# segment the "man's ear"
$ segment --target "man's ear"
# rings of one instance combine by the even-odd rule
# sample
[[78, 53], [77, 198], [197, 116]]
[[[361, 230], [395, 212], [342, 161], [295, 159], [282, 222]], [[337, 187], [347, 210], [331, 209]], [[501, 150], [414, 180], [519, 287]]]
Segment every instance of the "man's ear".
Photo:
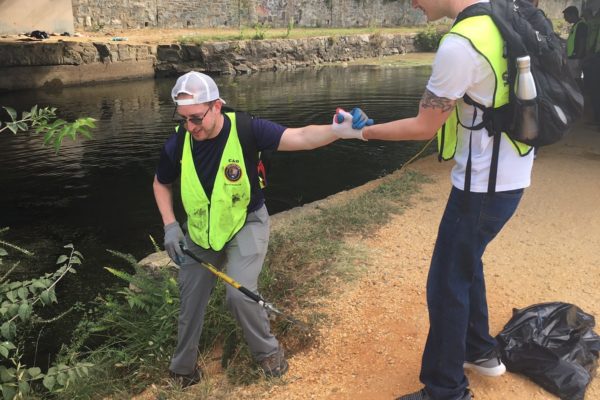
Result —
[[214, 108], [217, 113], [221, 113], [222, 106], [223, 104], [220, 100], [216, 100], [214, 104], [213, 105]]

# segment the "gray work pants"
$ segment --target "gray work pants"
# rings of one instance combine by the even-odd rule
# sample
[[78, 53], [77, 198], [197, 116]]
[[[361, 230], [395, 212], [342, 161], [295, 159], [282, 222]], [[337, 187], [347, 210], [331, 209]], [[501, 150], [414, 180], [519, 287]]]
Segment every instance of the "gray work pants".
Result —
[[[176, 374], [191, 374], [196, 366], [198, 355], [198, 347], [209, 297], [216, 283], [216, 276], [186, 255], [179, 271], [178, 278], [181, 305], [178, 323], [178, 342], [169, 369]], [[225, 273], [250, 291], [257, 293], [258, 281], [268, 246], [270, 221], [267, 210], [264, 206], [257, 211], [248, 213], [245, 225], [221, 251], [208, 250], [198, 246], [186, 235], [186, 245], [195, 255], [220, 269], [226, 267]], [[258, 304], [230, 285], [226, 285], [226, 302], [230, 310], [242, 328], [245, 339], [255, 359], [259, 361], [277, 352], [279, 345], [277, 340], [271, 332], [269, 320], [266, 311]]]

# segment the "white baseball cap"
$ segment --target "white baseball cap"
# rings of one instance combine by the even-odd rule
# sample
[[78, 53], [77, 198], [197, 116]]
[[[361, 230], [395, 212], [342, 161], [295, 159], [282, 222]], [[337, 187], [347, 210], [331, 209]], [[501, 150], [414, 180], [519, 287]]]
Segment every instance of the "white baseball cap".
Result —
[[[219, 99], [225, 105], [225, 101], [219, 97], [219, 91], [217, 86], [213, 79], [209, 76], [195, 71], [191, 71], [179, 77], [176, 82], [171, 92], [172, 99], [176, 105], [188, 105], [201, 104]], [[178, 100], [177, 96], [181, 94], [187, 94], [193, 97], [190, 99], [182, 99]]]

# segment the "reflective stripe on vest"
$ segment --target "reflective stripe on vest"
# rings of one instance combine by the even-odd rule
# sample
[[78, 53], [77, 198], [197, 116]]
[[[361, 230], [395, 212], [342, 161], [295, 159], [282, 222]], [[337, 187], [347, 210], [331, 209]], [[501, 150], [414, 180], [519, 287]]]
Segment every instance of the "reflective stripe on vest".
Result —
[[[507, 62], [503, 55], [504, 43], [500, 32], [489, 15], [468, 17], [454, 25], [450, 31], [443, 39], [452, 34], [460, 36], [468, 40], [473, 47], [490, 65], [494, 73], [495, 85], [492, 108], [498, 108], [508, 103], [509, 97], [509, 86], [504, 77], [507, 72]], [[454, 110], [437, 134], [439, 158], [447, 161], [454, 157], [457, 147], [457, 139], [459, 125], [471, 126], [473, 121], [459, 121], [458, 103]], [[532, 147], [513, 140], [509, 138], [519, 155], [526, 155]], [[486, 32], [485, 36], [482, 32]]]
[[221, 158], [214, 184], [210, 202], [207, 197], [198, 177], [193, 158], [190, 142], [190, 133], [186, 130], [181, 165], [181, 195], [184, 207], [188, 217], [187, 225], [190, 236], [196, 244], [206, 249], [221, 250], [224, 246], [244, 225], [251, 194], [250, 182], [248, 176], [242, 149], [237, 132], [235, 113], [225, 113], [231, 119], [231, 130]]

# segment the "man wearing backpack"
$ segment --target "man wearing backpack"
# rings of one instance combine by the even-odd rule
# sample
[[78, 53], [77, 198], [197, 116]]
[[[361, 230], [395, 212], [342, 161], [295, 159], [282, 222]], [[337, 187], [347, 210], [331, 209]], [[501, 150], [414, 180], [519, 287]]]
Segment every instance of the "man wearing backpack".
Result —
[[[201, 372], [197, 365], [198, 348], [205, 312], [216, 277], [190, 257], [186, 257], [181, 246], [185, 246], [199, 258], [219, 268], [227, 267], [227, 275], [255, 294], [258, 289], [258, 279], [267, 250], [269, 235], [269, 217], [260, 188], [256, 163], [256, 152], [264, 150], [292, 151], [314, 149], [328, 144], [341, 137], [354, 136], [351, 123], [287, 128], [267, 120], [251, 117], [246, 113], [224, 112], [218, 88], [212, 78], [199, 72], [190, 72], [179, 77], [171, 92], [176, 107], [175, 113], [182, 122], [166, 142], [162, 150], [153, 185], [154, 194], [164, 225], [164, 245], [169, 256], [180, 267], [178, 277], [181, 304], [179, 317], [177, 345], [169, 367], [172, 378], [185, 388], [201, 381]], [[283, 349], [270, 330], [268, 317], [264, 308], [232, 287], [226, 286], [227, 304], [240, 325], [251, 352], [266, 376], [283, 376], [288, 368]], [[187, 216], [187, 234], [184, 233], [174, 214], [172, 184], [180, 177], [181, 183], [181, 196]]]
[[[402, 400], [470, 400], [472, 396], [464, 370], [468, 368], [486, 376], [499, 376], [505, 372], [494, 337], [490, 334], [482, 258], [486, 247], [515, 212], [525, 188], [529, 186], [534, 154], [531, 150], [522, 155], [516, 145], [504, 134], [500, 135], [496, 182], [491, 194], [488, 187], [495, 140], [488, 134], [489, 123], [484, 123], [481, 129], [469, 128], [481, 125], [483, 112], [471, 105], [475, 102], [486, 107], [498, 108], [508, 101], [509, 86], [503, 79], [507, 74], [507, 62], [503, 55], [504, 41], [495, 24], [488, 15], [462, 18], [465, 12], [478, 5], [476, 0], [413, 0], [413, 6], [424, 12], [430, 22], [446, 17], [456, 20], [450, 32], [442, 40], [433, 63], [432, 73], [420, 102], [418, 114], [414, 117], [365, 127], [356, 131], [356, 138], [387, 140], [427, 140], [438, 134], [438, 142], [444, 144], [439, 156], [445, 159], [454, 158], [456, 163], [451, 174], [452, 188], [440, 225], [431, 261], [427, 284], [427, 298], [430, 326], [421, 366], [420, 379], [425, 388], [398, 398]], [[341, 112], [344, 118], [352, 117]]]

